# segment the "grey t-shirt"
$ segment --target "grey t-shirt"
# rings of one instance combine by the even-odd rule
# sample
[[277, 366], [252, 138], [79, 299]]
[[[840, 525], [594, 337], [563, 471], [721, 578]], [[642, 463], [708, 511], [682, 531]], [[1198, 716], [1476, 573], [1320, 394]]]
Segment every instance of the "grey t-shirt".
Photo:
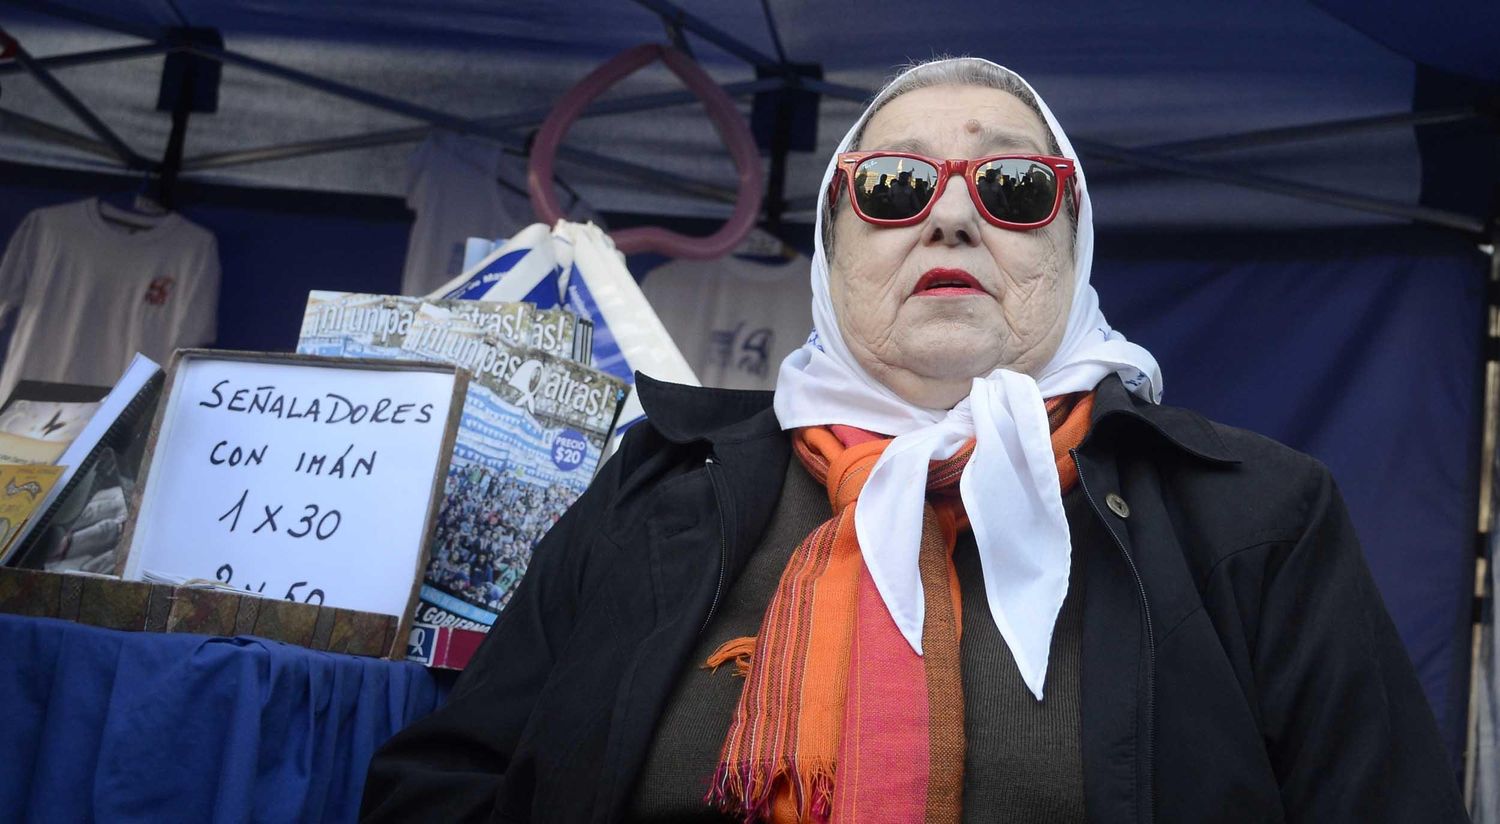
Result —
[[135, 231], [105, 219], [97, 198], [35, 210], [24, 219], [0, 260], [0, 315], [15, 314], [14, 328], [0, 378], [0, 401], [23, 379], [113, 386], [138, 351], [163, 365], [176, 348], [203, 346], [215, 339], [220, 270], [214, 235], [173, 212], [154, 220], [149, 228]]

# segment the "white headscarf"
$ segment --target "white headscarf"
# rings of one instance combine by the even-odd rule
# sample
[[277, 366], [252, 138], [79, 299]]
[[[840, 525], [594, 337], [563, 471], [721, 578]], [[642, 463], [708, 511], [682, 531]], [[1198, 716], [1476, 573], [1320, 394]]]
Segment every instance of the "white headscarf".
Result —
[[[822, 241], [827, 192], [837, 165], [831, 158], [821, 184], [812, 273], [814, 330], [808, 342], [783, 361], [776, 386], [775, 409], [783, 429], [839, 423], [895, 437], [871, 472], [856, 505], [855, 526], [864, 561], [896, 626], [920, 655], [925, 603], [917, 564], [928, 461], [950, 458], [972, 436], [977, 445], [960, 480], [960, 492], [977, 544], [989, 610], [1029, 689], [1041, 701], [1054, 625], [1068, 589], [1072, 546], [1063, 508], [1044, 398], [1092, 389], [1110, 373], [1118, 373], [1131, 392], [1159, 403], [1163, 381], [1152, 354], [1111, 329], [1099, 309], [1097, 295], [1089, 281], [1093, 250], [1092, 208], [1081, 165], [1077, 168], [1078, 216], [1074, 254], [1076, 287], [1064, 337], [1055, 355], [1037, 378], [1003, 368], [973, 380], [969, 396], [951, 410], [922, 408], [906, 401], [871, 376], [855, 361], [842, 337], [830, 297], [828, 263]], [[853, 137], [906, 77], [904, 73], [883, 90], [842, 140], [836, 152], [848, 152]], [[1078, 157], [1046, 103], [1031, 91], [1064, 156]], [[1001, 69], [1032, 90], [1018, 74], [978, 58], [955, 58]]]

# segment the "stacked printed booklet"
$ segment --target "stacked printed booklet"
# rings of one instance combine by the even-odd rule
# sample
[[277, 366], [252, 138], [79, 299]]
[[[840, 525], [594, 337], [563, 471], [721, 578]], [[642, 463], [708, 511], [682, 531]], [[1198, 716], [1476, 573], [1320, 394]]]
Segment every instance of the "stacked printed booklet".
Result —
[[451, 630], [486, 631], [509, 601], [530, 560], [534, 546], [588, 485], [603, 457], [628, 387], [622, 379], [591, 367], [592, 324], [563, 308], [540, 309], [528, 302], [454, 300], [318, 291], [310, 293], [297, 348], [298, 353], [348, 358], [422, 360], [457, 364], [472, 376], [447, 477], [429, 564], [420, 590], [409, 656], [433, 665], [463, 666], [464, 660], [445, 660], [432, 647], [453, 637]]

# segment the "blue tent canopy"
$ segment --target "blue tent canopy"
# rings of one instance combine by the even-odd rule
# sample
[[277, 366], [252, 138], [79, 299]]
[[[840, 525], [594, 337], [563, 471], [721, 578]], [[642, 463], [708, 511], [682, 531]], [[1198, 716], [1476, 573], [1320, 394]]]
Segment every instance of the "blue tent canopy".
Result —
[[[676, 7], [663, 0], [495, 3], [466, 0], [423, 2], [226, 3], [207, 0], [107, 0], [76, 5], [38, 0], [0, 2], [0, 25], [35, 59], [102, 51], [135, 58], [99, 64], [58, 62], [50, 73], [131, 150], [149, 161], [163, 157], [172, 119], [155, 108], [166, 38], [173, 27], [210, 27], [222, 34], [225, 62], [217, 112], [192, 118], [183, 168], [185, 179], [371, 194], [402, 195], [405, 154], [432, 123], [507, 135], [519, 146], [557, 96], [603, 59], [627, 47], [682, 32], [696, 57], [723, 83], [751, 84], [755, 64], [816, 63], [825, 72], [813, 151], [790, 153], [786, 192], [793, 217], [811, 203], [823, 160], [862, 106], [856, 101], [901, 63], [939, 53], [981, 54], [1015, 68], [1033, 81], [1073, 137], [1093, 178], [1104, 228], [1152, 229], [1271, 228], [1389, 224], [1411, 218], [1426, 185], [1415, 124], [1470, 119], [1485, 93], [1413, 113], [1422, 61], [1484, 81], [1500, 81], [1500, 10], [1451, 0], [1417, 5], [1322, 2], [1011, 3], [995, 10], [966, 4], [695, 2]], [[601, 210], [697, 216], [727, 215], [728, 203], [670, 185], [674, 178], [728, 187], [734, 172], [706, 118], [692, 104], [592, 118], [577, 125], [567, 145], [582, 152], [562, 169], [563, 177]], [[120, 158], [47, 87], [14, 62], [0, 66], [0, 121], [6, 125], [0, 160], [84, 169], [118, 168]], [[681, 89], [665, 68], [653, 67], [618, 87], [606, 100], [627, 100]], [[1485, 215], [1471, 211], [1434, 216], [1477, 232]], [[1443, 183], [1489, 192], [1482, 174]], [[646, 182], [623, 167], [630, 162], [657, 170]]]

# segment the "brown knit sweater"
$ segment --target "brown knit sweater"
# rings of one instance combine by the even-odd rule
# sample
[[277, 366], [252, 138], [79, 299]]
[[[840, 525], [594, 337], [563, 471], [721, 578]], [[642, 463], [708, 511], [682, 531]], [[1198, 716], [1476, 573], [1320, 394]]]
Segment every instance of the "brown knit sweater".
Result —
[[[1025, 821], [1047, 824], [1084, 821], [1079, 714], [1079, 661], [1082, 633], [1079, 552], [1075, 551], [1073, 581], [1054, 634], [1043, 701], [1038, 703], [1029, 692], [989, 613], [972, 532], [962, 534], [954, 555], [964, 603], [961, 655], [967, 745], [963, 804], [965, 822]], [[713, 674], [698, 666], [726, 640], [755, 634], [789, 556], [803, 538], [832, 515], [825, 490], [793, 459], [767, 532], [699, 641], [662, 713], [651, 748], [643, 765], [626, 820], [661, 822], [723, 822], [739, 820], [718, 813], [703, 802], [744, 681], [726, 667]], [[1104, 538], [1077, 489], [1063, 499], [1075, 547]]]

